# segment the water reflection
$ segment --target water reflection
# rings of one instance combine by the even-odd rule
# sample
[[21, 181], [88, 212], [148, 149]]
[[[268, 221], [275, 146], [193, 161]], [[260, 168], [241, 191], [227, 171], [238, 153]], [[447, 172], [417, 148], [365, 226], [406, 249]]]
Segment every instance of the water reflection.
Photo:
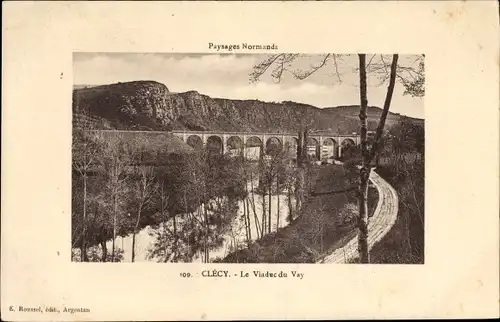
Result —
[[[247, 235], [245, 219], [245, 214], [248, 213], [251, 240], [254, 241], [261, 236], [263, 201], [265, 198], [266, 220], [268, 219], [269, 209], [269, 195], [261, 196], [254, 191], [258, 184], [258, 179], [249, 182], [247, 187], [249, 192], [248, 197], [244, 200], [238, 201], [238, 205], [237, 214], [228, 228], [226, 233], [222, 236], [223, 240], [222, 246], [209, 252], [209, 258], [211, 262], [218, 258], [222, 258], [226, 256], [231, 252], [235, 250], [245, 248], [247, 244]], [[143, 228], [136, 236], [136, 248], [135, 261], [139, 262], [150, 261], [154, 262], [161, 261], [166, 261], [156, 256], [150, 257], [157, 237], [163, 231], [173, 231], [173, 220], [171, 219], [166, 222], [167, 228], [162, 223], [155, 230], [150, 226]], [[276, 231], [277, 227], [281, 228], [287, 226], [289, 222], [290, 206], [294, 212], [295, 201], [293, 196], [289, 197], [287, 191], [283, 191], [279, 194], [271, 195], [271, 232]], [[130, 236], [117, 238], [115, 247], [120, 247], [123, 251], [123, 262], [131, 262], [132, 246], [132, 235], [128, 235]], [[177, 215], [176, 227], [180, 230], [190, 222], [189, 214]], [[193, 256], [193, 262], [202, 262], [203, 257], [199, 252]], [[107, 242], [108, 254], [112, 246], [112, 240]], [[203, 204], [199, 209], [201, 212]]]

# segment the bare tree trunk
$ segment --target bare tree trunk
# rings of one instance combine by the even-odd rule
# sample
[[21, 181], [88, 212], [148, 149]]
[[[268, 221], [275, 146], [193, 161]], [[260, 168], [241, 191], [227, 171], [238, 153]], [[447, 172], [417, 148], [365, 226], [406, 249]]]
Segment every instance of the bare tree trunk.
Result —
[[132, 249], [131, 262], [134, 262], [135, 260], [135, 245], [136, 235], [135, 228], [132, 235]]
[[104, 262], [108, 261], [107, 260], [107, 249], [106, 242], [104, 239], [102, 242], [101, 240], [102, 256], [101, 261]]
[[208, 241], [208, 215], [205, 203], [203, 207], [204, 209], [204, 216], [205, 232], [205, 236], [204, 237], [205, 241], [204, 245], [205, 263], [208, 263], [209, 261]]
[[255, 210], [255, 202], [254, 200], [252, 201], [253, 205], [254, 221], [254, 222], [256, 229], [256, 239], [260, 239], [262, 236], [261, 226], [259, 222], [257, 214]]
[[135, 260], [135, 244], [136, 236], [141, 216], [142, 209], [142, 205], [139, 205], [139, 207], [136, 224], [135, 224], [132, 236], [132, 256], [131, 261], [134, 262]]
[[300, 201], [301, 208], [305, 202], [306, 196], [306, 192], [309, 187], [308, 172], [307, 166], [308, 162], [307, 146], [309, 138], [308, 129], [306, 128], [303, 133], [303, 145], [301, 150], [302, 154], [301, 160], [302, 160], [299, 170], [300, 175], [299, 176], [300, 183], [299, 185], [300, 189], [299, 193]]
[[87, 189], [87, 175], [88, 174], [84, 173], [83, 178], [83, 232], [82, 236], [81, 253], [81, 261], [84, 262], [88, 261], [87, 255], [86, 240], [86, 233], [87, 224], [86, 219]]
[[[261, 225], [262, 223], [261, 234], [262, 232], [261, 237], [263, 237], [267, 231], [267, 227], [266, 218], [267, 220], [266, 203], [265, 199], [266, 193], [266, 189], [264, 186], [263, 178], [265, 177], [265, 171], [264, 156], [262, 152], [261, 153], [259, 161], [259, 182], [258, 186], [260, 190], [261, 194], [262, 202], [262, 214], [261, 219], [262, 217]], [[264, 151], [264, 148], [262, 147], [261, 151]]]
[[374, 157], [379, 152], [381, 144], [383, 131], [390, 106], [394, 89], [395, 83], [398, 55], [393, 55], [389, 84], [383, 110], [381, 114], [371, 151], [368, 150], [367, 137], [367, 115], [366, 113], [368, 104], [367, 97], [367, 87], [365, 59], [365, 54], [359, 54], [360, 80], [360, 112], [359, 116], [361, 125], [360, 133], [361, 145], [362, 162], [360, 171], [358, 196], [359, 200], [358, 232], [358, 243], [359, 259], [361, 263], [369, 263], [368, 236], [368, 208], [367, 203], [368, 185], [371, 169], [370, 164]]
[[280, 216], [280, 194], [279, 187], [280, 189], [279, 183], [279, 179], [278, 176], [276, 180], [277, 202], [277, 219], [276, 230], [277, 232], [279, 228]]
[[297, 154], [296, 158], [297, 166], [300, 167], [302, 163], [303, 151], [302, 153], [303, 145], [303, 132], [299, 130], [298, 135], [297, 150]]
[[252, 240], [251, 224], [250, 217], [250, 212], [248, 196], [244, 201], [246, 205], [246, 220], [248, 224], [248, 238], [249, 244]]
[[300, 208], [300, 199], [299, 192], [300, 194], [299, 177], [299, 169], [297, 169], [296, 176], [294, 184], [295, 188], [294, 190], [295, 198], [295, 208], [297, 212]]
[[304, 189], [305, 191], [305, 169], [301, 167], [302, 168], [298, 168], [298, 177], [297, 194], [298, 202], [297, 204], [299, 208], [295, 209], [299, 212], [302, 207], [305, 200]]
[[113, 232], [112, 251], [112, 262], [116, 261], [115, 260], [115, 243], [117, 231], [117, 198], [116, 191], [114, 191], [113, 202]]
[[358, 227], [359, 231], [358, 236], [358, 249], [361, 263], [369, 263], [368, 240], [368, 214], [367, 199], [369, 174], [370, 168], [361, 167], [363, 168], [360, 171], [359, 198], [359, 208]]
[[258, 220], [258, 216], [256, 212], [255, 201], [255, 197], [253, 181], [253, 177], [251, 172], [250, 172], [251, 192], [252, 197], [251, 200], [252, 208], [254, 216], [254, 223], [256, 227], [256, 239], [259, 239], [261, 236], [261, 232], [259, 229], [260, 224]]
[[268, 233], [271, 233], [272, 229], [272, 224], [271, 226], [272, 220], [272, 205], [271, 201], [272, 197], [272, 178], [269, 179], [268, 190], [269, 193], [268, 198], [268, 220]]
[[249, 223], [247, 219], [247, 209], [246, 200], [244, 200], [242, 201], [243, 207], [243, 214], [245, 229], [245, 236], [247, 243], [248, 244], [250, 240], [249, 235]]
[[174, 262], [176, 261], [178, 249], [178, 242], [177, 227], [177, 223], [176, 216], [174, 213], [173, 220], [173, 224], [174, 242], [174, 251], [173, 249], [174, 257], [173, 255]]
[[264, 235], [266, 231], [267, 233], [267, 226], [266, 219], [267, 215], [266, 210], [266, 206], [265, 195], [266, 197], [265, 191], [266, 190], [261, 184], [262, 196], [262, 228], [261, 230], [262, 234], [262, 238]]
[[369, 263], [368, 240], [368, 218], [367, 203], [368, 181], [370, 173], [370, 169], [367, 163], [368, 159], [367, 138], [367, 114], [366, 114], [368, 102], [367, 101], [367, 82], [366, 77], [365, 54], [359, 54], [360, 82], [360, 112], [359, 117], [361, 125], [360, 133], [361, 143], [362, 163], [360, 171], [358, 198], [359, 202], [358, 231], [358, 245], [359, 259], [360, 263]]
[[[375, 136], [373, 146], [369, 154], [369, 161], [371, 162], [375, 154], [379, 152], [381, 145], [383, 132], [388, 113], [390, 108], [393, 94], [395, 85], [397, 66], [398, 58], [398, 54], [394, 54], [391, 65], [391, 70], [388, 88], [385, 99], [384, 104], [383, 110], [380, 117]], [[365, 72], [365, 83], [366, 81], [366, 69]], [[365, 96], [366, 94], [366, 85], [365, 87]]]
[[308, 145], [309, 135], [307, 127], [304, 131], [303, 138], [303, 146], [301, 152], [302, 150], [302, 162], [303, 160], [304, 162], [308, 155]]
[[251, 235], [251, 228], [250, 217], [249, 212], [250, 212], [248, 200], [249, 198], [248, 187], [248, 183], [246, 180], [245, 185], [245, 187], [246, 197], [242, 200], [244, 209], [244, 213], [246, 229], [247, 239], [247, 244], [250, 244], [251, 240], [252, 240]]

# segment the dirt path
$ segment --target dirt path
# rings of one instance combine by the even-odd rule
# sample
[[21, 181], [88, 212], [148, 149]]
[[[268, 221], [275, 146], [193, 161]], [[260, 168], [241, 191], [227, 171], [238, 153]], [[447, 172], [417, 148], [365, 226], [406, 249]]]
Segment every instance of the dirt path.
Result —
[[[393, 187], [377, 174], [373, 171], [371, 171], [370, 179], [378, 191], [379, 199], [374, 213], [372, 217], [370, 217], [368, 227], [368, 247], [370, 249], [387, 234], [394, 224], [396, 220], [398, 211], [398, 197], [396, 192]], [[358, 257], [357, 244], [358, 246], [357, 235], [347, 243], [344, 247], [337, 249], [332, 253], [320, 259], [317, 263], [347, 263]]]

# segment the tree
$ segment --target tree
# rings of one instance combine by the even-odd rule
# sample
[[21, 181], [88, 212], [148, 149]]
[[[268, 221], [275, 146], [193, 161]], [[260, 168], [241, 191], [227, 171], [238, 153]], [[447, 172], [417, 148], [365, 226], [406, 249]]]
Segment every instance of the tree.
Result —
[[306, 198], [305, 192], [306, 190], [306, 182], [309, 182], [309, 173], [307, 147], [309, 135], [309, 130], [307, 125], [301, 125], [302, 130], [298, 132], [297, 159], [296, 182], [295, 186], [296, 198], [296, 210], [299, 212]]
[[268, 231], [267, 226], [267, 218], [266, 205], [266, 201], [265, 196], [266, 198], [265, 176], [265, 172], [266, 162], [264, 154], [261, 151], [259, 159], [259, 184], [257, 188], [258, 189], [260, 193], [262, 209], [261, 224], [261, 236], [262, 238], [267, 231]]
[[279, 209], [280, 195], [279, 197], [280, 190], [279, 181], [282, 174], [285, 161], [285, 151], [276, 151], [273, 153], [264, 161], [260, 170], [261, 171], [262, 183], [268, 193], [268, 214], [266, 222], [267, 226], [267, 233], [272, 233], [272, 204], [271, 200], [273, 192], [274, 183], [276, 182], [276, 196], [278, 201], [276, 210], [277, 214], [277, 222], [279, 222]]
[[243, 213], [246, 235], [247, 245], [250, 245], [252, 238], [252, 233], [250, 215], [250, 194], [248, 188], [248, 180], [252, 180], [252, 171], [251, 164], [243, 157], [241, 160], [242, 164], [242, 168], [244, 172], [243, 176], [244, 178], [244, 186], [245, 192], [244, 190], [243, 209]]
[[[418, 62], [418, 68], [398, 65], [399, 54], [392, 55], [392, 61], [389, 65], [383, 54], [379, 56], [380, 61], [373, 61], [378, 55], [373, 55], [366, 64], [366, 54], [358, 54], [359, 67], [350, 70], [359, 73], [360, 95], [360, 111], [359, 115], [360, 125], [360, 138], [361, 162], [359, 176], [358, 198], [359, 202], [358, 227], [358, 243], [359, 259], [361, 263], [369, 263], [368, 242], [368, 219], [367, 202], [368, 182], [371, 170], [371, 162], [379, 151], [381, 147], [383, 133], [387, 116], [389, 111], [396, 81], [396, 78], [400, 80], [405, 88], [405, 95], [423, 96], [425, 92], [424, 85], [425, 81], [423, 55], [417, 56], [414, 62]], [[297, 79], [302, 80], [309, 77], [328, 64], [333, 65], [335, 77], [341, 82], [340, 61], [342, 61], [342, 55], [332, 54], [324, 54], [317, 64], [310, 65], [309, 69], [291, 68], [293, 62], [308, 55], [290, 54], [275, 54], [255, 66], [250, 74], [250, 81], [256, 81], [271, 68], [271, 76], [279, 82], [285, 72], [289, 72]], [[382, 84], [388, 80], [387, 92], [382, 112], [378, 124], [372, 147], [368, 148], [367, 131], [367, 109], [368, 105], [367, 92], [367, 71], [379, 76]]]
[[390, 148], [390, 152], [384, 151], [390, 153], [390, 158], [392, 166], [396, 168], [396, 172], [405, 165], [408, 158], [412, 163], [414, 159], [419, 162], [423, 160], [425, 145], [424, 147], [425, 140], [423, 123], [422, 125], [415, 122], [404, 116], [400, 121], [391, 127], [390, 132], [391, 138], [389, 146]]
[[101, 261], [106, 262], [108, 259], [108, 255], [106, 243], [111, 237], [110, 231], [111, 224], [108, 209], [109, 211], [108, 203], [103, 192], [102, 188], [105, 179], [103, 175], [96, 175], [91, 178], [93, 179], [90, 185], [88, 204], [88, 219], [87, 223], [88, 231], [87, 237], [90, 245], [97, 244], [101, 246]]
[[140, 165], [135, 168], [134, 179], [132, 190], [133, 198], [136, 210], [136, 219], [133, 227], [132, 236], [132, 256], [131, 261], [134, 262], [135, 258], [135, 249], [136, 235], [138, 232], [141, 217], [145, 211], [149, 210], [153, 203], [158, 189], [158, 183], [153, 168], [149, 166]]
[[92, 125], [88, 124], [86, 128], [78, 128], [73, 131], [72, 153], [73, 153], [72, 160], [73, 168], [82, 179], [82, 209], [81, 244], [81, 261], [87, 261], [87, 250], [86, 252], [87, 242], [86, 238], [87, 232], [87, 219], [88, 197], [88, 181], [89, 175], [92, 170], [96, 170], [97, 164], [97, 159], [103, 146], [102, 137], [98, 132], [92, 130]]
[[161, 248], [162, 254], [165, 255], [164, 259], [165, 263], [170, 257], [168, 247], [169, 243], [167, 242], [161, 243], [162, 238], [173, 236], [172, 257], [173, 262], [177, 261], [178, 247], [178, 238], [176, 214], [175, 212], [172, 216], [173, 226], [173, 233], [169, 234], [170, 232], [168, 228], [168, 220], [170, 216], [169, 207], [170, 203], [169, 179], [167, 174], [161, 171], [157, 166], [156, 171], [156, 177], [158, 181], [158, 189], [156, 189], [157, 210], [156, 214], [160, 217], [158, 220], [161, 231], [159, 235], [160, 243], [158, 243]]
[[288, 208], [288, 216], [289, 217], [285, 218], [288, 222], [292, 222], [294, 218], [295, 209], [293, 205], [293, 198], [297, 196], [295, 189], [296, 189], [297, 175], [296, 167], [293, 166], [291, 161], [287, 161], [287, 163], [283, 169], [282, 175], [284, 179], [280, 186], [286, 191], [287, 195], [286, 200]]
[[[154, 234], [156, 238], [150, 257], [155, 257], [163, 261], [190, 261], [197, 255], [205, 262], [210, 262], [210, 251], [223, 245], [225, 234], [234, 232], [232, 224], [237, 214], [237, 201], [242, 200], [247, 194], [245, 186], [247, 181], [243, 165], [243, 158], [232, 158], [228, 156], [204, 150], [198, 152], [182, 156], [177, 160], [169, 159], [169, 166], [163, 169], [164, 173], [158, 175], [163, 185], [159, 190], [163, 190], [161, 199], [166, 200], [168, 209], [162, 217], [168, 216], [163, 224], [156, 228]], [[155, 207], [159, 213], [165, 206]]]
[[[402, 76], [398, 76], [401, 80], [405, 88], [404, 95], [410, 95], [416, 97], [423, 97], [425, 94], [425, 71], [424, 62], [422, 58], [419, 62], [418, 70], [410, 69], [404, 69], [411, 78], [410, 80]], [[421, 55], [424, 59], [425, 55]], [[400, 70], [403, 67], [399, 66]]]
[[256, 239], [259, 239], [263, 237], [262, 225], [259, 221], [259, 219], [256, 211], [255, 196], [256, 188], [255, 190], [253, 175], [253, 171], [249, 171], [250, 179], [250, 186], [251, 184], [250, 191], [250, 205], [252, 206], [252, 210], [254, 215], [254, 222], [256, 230]]
[[130, 161], [131, 155], [129, 147], [123, 137], [119, 134], [113, 133], [106, 141], [103, 151], [101, 160], [106, 176], [105, 191], [111, 202], [110, 212], [112, 215], [112, 225], [113, 235], [111, 260], [115, 262], [115, 242], [121, 226], [122, 217], [120, 216], [126, 209], [125, 200], [124, 196], [127, 194], [129, 173], [127, 172], [127, 168]]

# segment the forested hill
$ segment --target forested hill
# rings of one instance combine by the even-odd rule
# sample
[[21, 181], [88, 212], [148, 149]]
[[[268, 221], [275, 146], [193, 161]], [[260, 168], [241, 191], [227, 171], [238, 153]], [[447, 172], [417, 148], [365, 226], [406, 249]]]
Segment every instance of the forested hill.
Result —
[[[305, 125], [312, 129], [344, 134], [359, 131], [359, 106], [345, 106], [326, 108], [319, 108], [309, 105], [291, 102], [264, 102], [257, 100], [238, 100], [222, 98], [212, 98], [194, 91], [179, 93], [171, 93], [166, 85], [153, 81], [135, 81], [99, 86], [89, 86], [75, 85], [73, 92], [73, 107], [74, 121], [78, 122], [84, 114], [86, 119], [99, 120], [99, 127], [132, 130], [209, 130], [232, 131], [266, 131], [295, 132]], [[381, 112], [381, 108], [371, 107], [368, 109], [369, 129], [374, 129]], [[402, 115], [390, 113], [387, 120], [388, 127], [398, 121]], [[421, 119], [411, 119], [416, 122], [423, 123]]]

